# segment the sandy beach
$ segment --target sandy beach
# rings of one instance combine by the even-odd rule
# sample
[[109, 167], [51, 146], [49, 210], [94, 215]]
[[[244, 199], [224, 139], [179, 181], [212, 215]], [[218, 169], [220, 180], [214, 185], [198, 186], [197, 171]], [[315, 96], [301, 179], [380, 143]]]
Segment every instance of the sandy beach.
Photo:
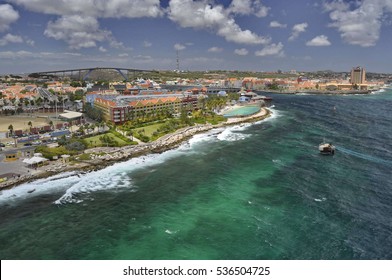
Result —
[[259, 113], [246, 117], [230, 118], [225, 122], [215, 125], [208, 124], [202, 125], [196, 125], [180, 129], [175, 132], [166, 135], [153, 142], [131, 146], [119, 147], [99, 147], [86, 150], [83, 152], [91, 155], [91, 160], [78, 160], [76, 156], [76, 162], [69, 163], [65, 163], [60, 160], [52, 161], [48, 164], [14, 178], [8, 180], [4, 182], [0, 183], [0, 189], [6, 189], [31, 181], [41, 178], [44, 178], [68, 171], [87, 172], [104, 168], [118, 161], [124, 161], [136, 157], [152, 153], [160, 153], [178, 147], [184, 141], [196, 134], [204, 132], [216, 128], [228, 126], [241, 123], [255, 122], [266, 118], [270, 116], [271, 112], [265, 108], [261, 108]]

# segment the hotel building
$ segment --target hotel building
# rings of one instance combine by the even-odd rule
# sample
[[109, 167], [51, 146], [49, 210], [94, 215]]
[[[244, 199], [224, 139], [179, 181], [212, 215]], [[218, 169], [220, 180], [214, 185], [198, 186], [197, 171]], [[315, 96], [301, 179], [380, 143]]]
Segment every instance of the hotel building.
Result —
[[354, 67], [351, 71], [351, 80], [350, 78], [351, 84], [364, 84], [366, 81], [366, 73], [364, 68], [358, 67]]
[[144, 96], [144, 98], [139, 98], [142, 96], [124, 96], [102, 95], [97, 95], [93, 101], [94, 107], [100, 109], [103, 113], [103, 117], [105, 121], [110, 121], [116, 124], [121, 124], [129, 120], [143, 117], [147, 115], [156, 114], [163, 111], [168, 111], [174, 114], [179, 113], [183, 107], [187, 110], [195, 110], [198, 106], [198, 97], [189, 95], [187, 96], [176, 94], [169, 94], [171, 95], [153, 96]]

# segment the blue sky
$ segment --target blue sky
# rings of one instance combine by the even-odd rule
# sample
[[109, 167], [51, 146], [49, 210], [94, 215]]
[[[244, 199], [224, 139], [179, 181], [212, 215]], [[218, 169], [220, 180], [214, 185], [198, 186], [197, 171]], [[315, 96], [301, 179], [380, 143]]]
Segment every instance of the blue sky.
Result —
[[239, 70], [262, 71], [290, 70], [307, 71], [323, 70], [348, 71], [354, 66], [364, 66], [368, 71], [392, 73], [391, 57], [392, 31], [392, 0], [366, 0], [358, 1], [324, 0], [313, 1], [307, 0], [286, 1], [270, 0], [168, 0], [162, 1], [154, 0], [0, 0], [0, 73], [21, 73], [89, 67], [107, 66], [146, 69], [176, 69], [176, 52], [180, 53], [180, 70]]

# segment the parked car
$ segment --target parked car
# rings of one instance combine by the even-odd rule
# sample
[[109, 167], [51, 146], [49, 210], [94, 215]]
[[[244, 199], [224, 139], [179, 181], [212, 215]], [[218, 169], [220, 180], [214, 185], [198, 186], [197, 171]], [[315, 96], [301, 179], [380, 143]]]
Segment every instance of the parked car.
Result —
[[5, 147], [6, 145], [4, 143], [0, 143], [0, 147]]

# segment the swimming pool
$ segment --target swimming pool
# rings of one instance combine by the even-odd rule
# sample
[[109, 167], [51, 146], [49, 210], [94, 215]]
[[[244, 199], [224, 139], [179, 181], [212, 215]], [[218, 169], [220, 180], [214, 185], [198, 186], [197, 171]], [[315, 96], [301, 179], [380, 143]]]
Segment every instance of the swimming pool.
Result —
[[260, 107], [258, 106], [243, 106], [229, 111], [224, 114], [223, 116], [228, 118], [233, 117], [243, 117], [252, 115], [257, 113], [260, 111]]

